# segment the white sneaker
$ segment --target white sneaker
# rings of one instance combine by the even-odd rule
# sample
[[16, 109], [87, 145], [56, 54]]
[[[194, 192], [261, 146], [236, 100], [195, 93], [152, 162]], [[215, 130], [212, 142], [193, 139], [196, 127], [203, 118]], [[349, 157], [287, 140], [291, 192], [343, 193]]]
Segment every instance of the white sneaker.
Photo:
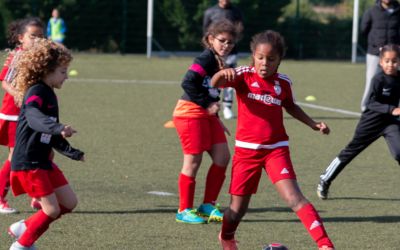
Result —
[[17, 240], [19, 239], [26, 230], [26, 225], [24, 220], [20, 220], [20, 221], [13, 223], [8, 229], [8, 233], [9, 235]]
[[231, 109], [232, 108], [224, 107], [223, 112], [224, 118], [227, 119], [233, 119], [234, 117], [234, 115]]
[[10, 246], [9, 250], [37, 250], [37, 248], [33, 245], [29, 247], [26, 247], [22, 245], [17, 241], [15, 242]]
[[0, 199], [0, 214], [11, 214], [19, 212], [15, 209], [10, 207], [7, 201], [8, 200]]

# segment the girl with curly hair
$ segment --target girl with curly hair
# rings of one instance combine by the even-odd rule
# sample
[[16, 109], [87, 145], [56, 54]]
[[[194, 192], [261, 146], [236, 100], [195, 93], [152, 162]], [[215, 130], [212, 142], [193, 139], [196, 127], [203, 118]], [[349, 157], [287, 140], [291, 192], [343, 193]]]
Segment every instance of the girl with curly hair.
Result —
[[78, 205], [76, 196], [62, 172], [52, 161], [52, 148], [73, 160], [84, 161], [84, 153], [72, 147], [65, 138], [70, 137], [77, 132], [70, 126], [59, 123], [59, 111], [57, 99], [54, 89], [60, 89], [67, 78], [67, 70], [72, 58], [71, 54], [63, 45], [44, 39], [37, 39], [29, 50], [22, 51], [16, 63], [17, 73], [13, 82], [16, 93], [15, 97], [17, 104], [22, 105], [17, 127], [16, 140], [11, 169], [11, 187], [15, 196], [26, 193], [40, 203], [41, 209], [25, 220], [18, 221], [9, 227], [9, 234], [18, 240], [11, 245], [10, 250], [21, 249], [35, 249], [34, 243], [48, 228], [51, 223], [63, 215], [72, 211]]

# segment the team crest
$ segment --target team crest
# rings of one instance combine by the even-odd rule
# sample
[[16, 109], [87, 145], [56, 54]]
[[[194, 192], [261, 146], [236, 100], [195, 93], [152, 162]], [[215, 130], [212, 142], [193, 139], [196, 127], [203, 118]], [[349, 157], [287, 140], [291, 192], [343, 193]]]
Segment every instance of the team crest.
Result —
[[282, 91], [281, 88], [279, 81], [276, 81], [275, 79], [275, 84], [274, 89], [276, 94], [279, 95], [280, 95]]

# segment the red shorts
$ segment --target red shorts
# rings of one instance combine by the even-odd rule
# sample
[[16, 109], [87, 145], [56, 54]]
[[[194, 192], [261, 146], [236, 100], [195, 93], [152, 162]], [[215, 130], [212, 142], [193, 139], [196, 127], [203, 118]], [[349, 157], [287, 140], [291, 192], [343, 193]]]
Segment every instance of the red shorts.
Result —
[[296, 177], [290, 157], [290, 152], [288, 147], [280, 147], [273, 149], [260, 149], [258, 150], [235, 147], [235, 152], [233, 158], [233, 162], [231, 179], [230, 190], [230, 194], [235, 195], [243, 195], [256, 194], [258, 186], [263, 168], [266, 172], [273, 184], [282, 179], [296, 179]]
[[209, 117], [194, 118], [184, 117], [174, 117], [173, 119], [178, 135], [180, 139], [184, 155], [185, 154], [198, 154], [211, 149], [212, 145], [222, 143], [226, 143], [227, 141], [221, 122], [216, 116], [211, 116]]
[[53, 169], [49, 170], [40, 169], [21, 171], [11, 171], [11, 185], [13, 193], [16, 196], [26, 193], [31, 197], [38, 198], [46, 196], [54, 192], [55, 189], [68, 184], [67, 180], [60, 169], [53, 163]]
[[4, 120], [0, 119], [0, 145], [8, 146], [13, 148], [15, 145], [16, 130], [17, 126], [17, 122], [16, 121], [12, 121]]

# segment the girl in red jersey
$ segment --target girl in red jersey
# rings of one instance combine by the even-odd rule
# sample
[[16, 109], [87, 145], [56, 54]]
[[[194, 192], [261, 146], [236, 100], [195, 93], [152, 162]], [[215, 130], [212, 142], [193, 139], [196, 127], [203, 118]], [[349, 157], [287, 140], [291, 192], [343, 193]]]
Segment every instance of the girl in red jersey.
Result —
[[283, 122], [283, 108], [292, 116], [314, 130], [319, 131], [323, 134], [329, 134], [329, 127], [324, 122], [317, 122], [310, 118], [294, 101], [290, 80], [287, 76], [277, 72], [279, 66], [285, 52], [284, 40], [279, 33], [272, 31], [265, 31], [254, 36], [250, 45], [252, 53], [253, 67], [239, 67], [235, 69], [225, 69], [215, 74], [211, 81], [211, 87], [235, 87], [238, 101], [238, 121], [233, 161], [231, 185], [230, 184], [231, 204], [224, 214], [222, 229], [219, 235], [219, 239], [223, 249], [238, 249], [234, 236], [236, 230], [242, 218], [247, 211], [251, 196], [256, 193], [262, 170], [265, 170], [281, 197], [298, 216], [320, 250], [332, 250], [334, 247], [325, 230], [319, 215], [313, 206], [302, 194], [296, 180], [296, 176], [291, 162], [287, 136]]
[[57, 98], [53, 89], [60, 89], [67, 78], [68, 65], [72, 59], [70, 52], [62, 45], [45, 39], [37, 39], [30, 49], [22, 51], [15, 64], [18, 70], [14, 81], [16, 88], [16, 102], [22, 104], [17, 127], [15, 147], [12, 160], [11, 185], [14, 196], [26, 193], [32, 198], [36, 198], [41, 205], [41, 209], [27, 219], [12, 224], [9, 228], [9, 234], [18, 240], [11, 245], [10, 250], [23, 249], [35, 249], [34, 243], [48, 228], [51, 223], [62, 215], [71, 212], [77, 204], [76, 196], [60, 169], [51, 161], [52, 148], [72, 159], [84, 161], [84, 153], [72, 147], [65, 138], [70, 137], [76, 132], [71, 126], [60, 124], [59, 119], [59, 110]]
[[0, 111], [0, 144], [8, 147], [9, 151], [8, 158], [4, 163], [0, 171], [0, 213], [17, 213], [16, 209], [10, 207], [6, 199], [10, 184], [9, 179], [10, 179], [11, 159], [13, 152], [15, 141], [15, 133], [17, 124], [18, 116], [20, 109], [16, 106], [14, 101], [15, 91], [14, 87], [10, 84], [16, 69], [12, 67], [14, 58], [18, 56], [19, 52], [24, 49], [30, 48], [35, 38], [44, 36], [44, 24], [37, 18], [25, 18], [27, 19], [18, 20], [11, 23], [8, 28], [8, 36], [9, 44], [16, 48], [10, 52], [6, 61], [0, 74], [0, 79], [2, 82], [2, 88], [4, 89], [5, 93]]
[[[183, 153], [183, 166], [178, 180], [180, 204], [175, 221], [192, 224], [199, 224], [211, 221], [221, 221], [223, 216], [216, 205], [216, 201], [224, 181], [226, 169], [230, 159], [229, 150], [224, 132], [225, 128], [217, 114], [220, 108], [219, 103], [219, 90], [209, 86], [210, 79], [216, 72], [225, 67], [224, 61], [234, 46], [238, 32], [237, 27], [228, 20], [221, 20], [210, 25], [202, 40], [205, 50], [196, 58], [183, 79], [182, 86], [184, 93], [174, 109], [173, 120], [182, 145]], [[203, 152], [207, 152], [211, 156], [212, 164], [208, 171], [203, 202], [197, 210], [193, 208], [196, 181], [195, 178], [201, 163]]]

